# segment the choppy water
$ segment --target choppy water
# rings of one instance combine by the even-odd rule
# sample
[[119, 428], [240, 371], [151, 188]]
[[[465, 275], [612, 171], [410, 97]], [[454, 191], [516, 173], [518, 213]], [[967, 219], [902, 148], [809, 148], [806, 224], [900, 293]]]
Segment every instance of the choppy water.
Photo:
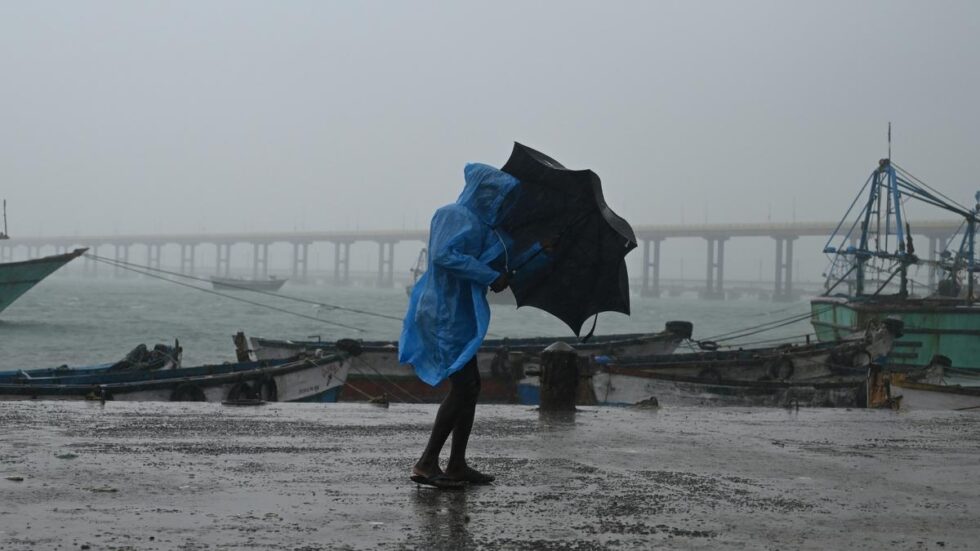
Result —
[[[154, 344], [179, 339], [184, 349], [184, 365], [230, 361], [234, 359], [233, 333], [240, 331], [263, 337], [301, 339], [316, 336], [330, 340], [344, 337], [397, 340], [400, 329], [399, 321], [317, 309], [313, 306], [246, 292], [234, 293], [238, 296], [319, 318], [325, 321], [306, 319], [182, 287], [164, 281], [144, 279], [83, 278], [79, 276], [57, 274], [41, 283], [0, 315], [0, 370], [90, 364], [117, 360], [139, 343]], [[667, 320], [688, 320], [695, 324], [695, 338], [707, 339], [722, 333], [806, 312], [808, 303], [777, 304], [750, 298], [732, 301], [704, 301], [683, 297], [646, 298], [633, 296], [633, 315], [601, 314], [596, 334], [660, 331]], [[407, 303], [404, 289], [296, 285], [290, 282], [283, 289], [281, 294], [400, 317]], [[570, 331], [561, 323], [539, 310], [494, 305], [490, 332], [497, 336], [570, 335]], [[750, 341], [811, 333], [809, 323], [802, 322], [751, 337]], [[361, 332], [328, 325], [329, 320], [361, 328]]]

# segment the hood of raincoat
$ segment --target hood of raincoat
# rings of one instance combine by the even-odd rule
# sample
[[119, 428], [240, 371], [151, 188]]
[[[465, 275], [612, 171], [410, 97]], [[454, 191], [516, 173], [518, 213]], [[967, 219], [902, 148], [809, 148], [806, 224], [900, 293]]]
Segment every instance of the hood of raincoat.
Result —
[[491, 227], [496, 227], [505, 216], [510, 208], [516, 201], [519, 182], [516, 178], [489, 165], [478, 163], [470, 163], [465, 166], [464, 170], [465, 186], [457, 200], [457, 204], [464, 206], [474, 213], [485, 224]]

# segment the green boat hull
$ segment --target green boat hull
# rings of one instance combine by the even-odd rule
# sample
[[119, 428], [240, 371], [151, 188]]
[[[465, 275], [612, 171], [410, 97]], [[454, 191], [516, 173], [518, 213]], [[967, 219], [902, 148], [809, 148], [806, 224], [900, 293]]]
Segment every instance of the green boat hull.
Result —
[[0, 313], [2, 311], [46, 277], [57, 270], [70, 261], [84, 253], [88, 249], [77, 249], [72, 252], [25, 261], [0, 264]]
[[891, 367], [902, 369], [927, 367], [935, 355], [942, 355], [950, 359], [953, 368], [980, 371], [980, 305], [967, 305], [964, 301], [935, 299], [891, 298], [858, 301], [840, 297], [820, 297], [811, 300], [811, 322], [820, 341], [832, 341], [864, 330], [871, 321], [895, 318], [904, 321], [903, 336], [896, 341], [888, 360]]

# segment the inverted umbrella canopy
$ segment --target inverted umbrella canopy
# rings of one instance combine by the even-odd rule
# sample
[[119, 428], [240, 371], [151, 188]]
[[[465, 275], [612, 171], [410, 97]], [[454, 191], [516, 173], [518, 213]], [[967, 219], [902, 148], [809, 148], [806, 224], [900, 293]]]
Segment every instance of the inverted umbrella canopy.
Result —
[[[563, 321], [579, 336], [584, 323], [592, 316], [605, 311], [630, 313], [628, 274], [624, 258], [637, 244], [633, 228], [606, 205], [598, 175], [590, 170], [570, 170], [547, 155], [516, 142], [512, 154], [502, 170], [520, 180], [519, 195], [498, 227], [514, 240], [513, 251], [525, 251], [540, 243], [555, 240], [553, 248], [538, 255], [548, 259], [541, 268], [541, 258], [531, 258], [520, 265], [507, 267], [512, 271], [511, 286], [518, 306], [533, 306], [551, 313]], [[533, 273], [523, 274], [530, 263], [537, 265]]]

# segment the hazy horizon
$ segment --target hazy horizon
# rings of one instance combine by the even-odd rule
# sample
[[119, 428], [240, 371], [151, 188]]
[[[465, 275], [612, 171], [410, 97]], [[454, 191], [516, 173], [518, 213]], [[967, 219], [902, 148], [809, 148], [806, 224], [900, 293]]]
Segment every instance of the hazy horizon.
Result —
[[426, 227], [433, 209], [454, 200], [462, 186], [462, 167], [471, 160], [502, 166], [515, 140], [542, 150], [573, 168], [592, 168], [602, 177], [607, 202], [632, 224], [822, 220], [837, 220], [886, 149], [886, 127], [894, 122], [893, 159], [961, 203], [972, 203], [980, 142], [978, 47], [980, 5], [969, 2], [824, 2], [804, 5], [775, 2], [711, 3], [659, 2], [414, 3], [266, 2], [139, 3], [135, 2], [8, 2], [0, 7], [0, 67], [7, 83], [0, 91], [1, 196], [7, 199], [13, 236], [211, 231], [273, 231]]

